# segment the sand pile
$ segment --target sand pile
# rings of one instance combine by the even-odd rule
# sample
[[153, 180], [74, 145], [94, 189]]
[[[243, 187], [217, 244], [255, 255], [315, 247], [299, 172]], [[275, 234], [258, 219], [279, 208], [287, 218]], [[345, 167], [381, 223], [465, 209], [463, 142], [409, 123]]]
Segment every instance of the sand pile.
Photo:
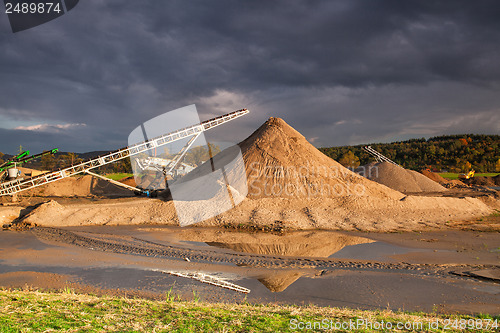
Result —
[[119, 180], [118, 180], [119, 182], [129, 186], [136, 187], [137, 185], [134, 177], [132, 176], [130, 177], [126, 177]]
[[437, 173], [432, 172], [428, 170], [422, 170], [421, 173], [425, 176], [434, 181], [438, 183], [444, 187], [448, 189], [463, 189], [468, 188], [468, 185], [464, 184], [464, 183], [457, 179], [450, 180], [443, 177]]
[[388, 162], [372, 162], [372, 163], [362, 166], [356, 169], [356, 172], [369, 179], [377, 182], [395, 190], [405, 193], [432, 192], [441, 192], [447, 190], [443, 186], [425, 176], [424, 175], [412, 170], [408, 170]]
[[27, 215], [22, 222], [43, 226], [68, 226], [91, 225], [122, 225], [145, 224], [175, 224], [177, 219], [172, 202], [164, 202], [155, 199], [141, 198], [122, 198], [124, 199], [101, 202], [93, 204], [78, 204], [62, 205], [54, 200], [49, 201], [40, 205]]
[[131, 191], [113, 184], [104, 180], [93, 177], [88, 175], [77, 177], [70, 177], [45, 185], [23, 192], [22, 194], [27, 195], [59, 197], [77, 197], [100, 196], [130, 196], [134, 194]]
[[437, 173], [425, 169], [421, 171], [422, 174], [427, 177], [433, 181], [438, 183], [441, 184], [445, 184], [449, 182], [449, 180], [448, 180]]
[[[248, 192], [247, 197], [251, 199], [266, 198], [301, 198], [347, 196], [376, 196], [380, 198], [401, 198], [401, 193], [396, 192], [369, 181], [347, 169], [337, 162], [323, 154], [313, 146], [298, 132], [280, 118], [271, 118], [239, 145], [245, 163], [228, 166], [238, 153], [231, 149], [226, 150], [215, 156], [213, 163], [215, 167], [224, 167], [228, 178], [232, 180], [231, 184], [238, 188], [240, 182], [246, 180], [237, 178], [239, 168], [245, 169]], [[211, 162], [206, 162], [173, 185], [187, 182], [212, 172], [212, 166]]]
[[500, 186], [500, 175], [498, 175], [494, 177], [480, 176], [474, 177], [467, 180], [464, 180], [465, 183], [474, 185], [489, 186]]
[[[441, 222], [454, 218], [461, 219], [488, 213], [492, 210], [478, 199], [466, 198], [445, 198], [407, 197], [403, 194], [388, 187], [377, 183], [352, 172], [320, 152], [299, 133], [279, 118], [271, 118], [239, 145], [245, 163], [236, 167], [224, 167], [229, 179], [243, 167], [247, 176], [248, 196], [234, 209], [221, 213], [215, 218], [202, 222], [201, 225], [248, 224], [263, 226], [278, 222], [288, 227], [300, 229], [318, 228], [348, 230], [405, 230], [422, 229], [425, 225], [439, 227]], [[419, 173], [409, 172], [411, 179], [419, 185], [417, 191], [444, 191], [444, 188]], [[182, 179], [179, 184], [192, 180], [212, 172], [212, 165], [207, 162]], [[213, 162], [214, 167], [227, 165], [237, 155], [233, 152], [226, 150], [214, 157]]]
[[[208, 161], [172, 186], [182, 186], [184, 190], [181, 197], [169, 202], [147, 199], [115, 204], [69, 205], [64, 207], [64, 211], [52, 214], [45, 212], [46, 216], [37, 216], [39, 224], [46, 223], [53, 225], [103, 224], [107, 223], [118, 224], [153, 223], [179, 224], [178, 207], [183, 207], [183, 214], [205, 214], [209, 209], [218, 214], [202, 222], [197, 226], [215, 226], [249, 224], [262, 228], [276, 223], [292, 229], [323, 229], [381, 231], [424, 230], [431, 228], [443, 228], [446, 221], [467, 219], [492, 213], [492, 209], [479, 199], [466, 197], [465, 198], [409, 196], [356, 174], [345, 168], [320, 152], [301, 135], [281, 119], [271, 118], [239, 145], [244, 163], [232, 163], [240, 153], [239, 149], [227, 149], [215, 156], [212, 162]], [[203, 176], [208, 176], [223, 168], [230, 187], [219, 181], [208, 192]], [[232, 209], [231, 202], [225, 207], [211, 204], [210, 199], [231, 191], [236, 207]], [[417, 182], [420, 190], [427, 190], [432, 187], [411, 173], [411, 181]], [[444, 190], [440, 186], [419, 173], [415, 173], [435, 186], [433, 190]], [[247, 176], [242, 179], [237, 176], [242, 171]], [[248, 185], [248, 197], [242, 187]]]

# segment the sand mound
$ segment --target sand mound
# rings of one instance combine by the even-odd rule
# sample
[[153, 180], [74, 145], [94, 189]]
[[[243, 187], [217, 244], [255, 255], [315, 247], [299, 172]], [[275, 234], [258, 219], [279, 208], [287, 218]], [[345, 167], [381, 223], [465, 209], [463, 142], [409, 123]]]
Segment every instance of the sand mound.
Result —
[[[350, 171], [337, 162], [323, 154], [308, 142], [302, 135], [279, 118], [271, 118], [239, 145], [245, 164], [229, 165], [239, 152], [233, 148], [227, 149], [214, 157], [213, 162], [215, 168], [224, 167], [228, 178], [233, 180], [237, 188], [242, 180], [237, 175], [241, 168], [245, 169], [248, 192], [247, 197], [251, 199], [266, 198], [299, 198], [349, 196], [359, 195], [398, 199], [402, 194], [370, 181]], [[194, 180], [212, 172], [212, 164], [208, 161], [174, 184], [174, 186]]]
[[29, 195], [59, 197], [77, 197], [100, 196], [130, 196], [134, 194], [131, 191], [113, 184], [104, 180], [93, 177], [88, 175], [77, 177], [70, 177], [42, 186], [23, 192]]
[[448, 180], [437, 173], [427, 170], [426, 171], [425, 169], [421, 171], [422, 174], [427, 177], [433, 181], [438, 183], [441, 184], [446, 184], [450, 181]]
[[135, 187], [137, 186], [136, 183], [135, 179], [132, 175], [131, 177], [126, 177], [119, 180], [118, 180], [119, 182], [129, 186]]
[[474, 177], [467, 180], [464, 180], [465, 183], [474, 185], [487, 186], [496, 186], [500, 185], [500, 175], [498, 175], [494, 177], [490, 177], [480, 176]]
[[428, 178], [438, 183], [447, 189], [468, 188], [468, 185], [464, 184], [464, 183], [457, 179], [450, 180], [443, 177], [437, 173], [427, 170], [422, 170], [421, 173]]
[[432, 192], [441, 192], [447, 190], [443, 186], [423, 175], [413, 170], [408, 170], [388, 162], [374, 162], [358, 168], [355, 170], [361, 175], [395, 190], [405, 193]]
[[[402, 193], [353, 173], [320, 152], [301, 135], [279, 118], [271, 118], [239, 145], [244, 163], [232, 162], [240, 153], [240, 149], [228, 148], [174, 184], [169, 189], [181, 188], [173, 202], [163, 202], [149, 199], [111, 204], [71, 205], [65, 206], [64, 212], [37, 218], [40, 225], [43, 219], [45, 225], [116, 224], [159, 223], [173, 224], [182, 223], [179, 213], [188, 216], [205, 213], [209, 210], [217, 215], [198, 224], [200, 226], [216, 226], [250, 224], [261, 227], [276, 223], [292, 229], [313, 229], [318, 228], [342, 230], [397, 231], [425, 230], [431, 228], [443, 228], [447, 221], [468, 219], [476, 216], [490, 214], [493, 209], [477, 198], [427, 197], [406, 196]], [[441, 186], [416, 172], [408, 172], [395, 166], [397, 173], [403, 173], [402, 181], [411, 181], [418, 185], [417, 191], [444, 191]], [[208, 192], [206, 179], [222, 168], [231, 187], [217, 181]], [[231, 192], [235, 208], [228, 202], [226, 206], [210, 204], [211, 198], [223, 197]], [[246, 183], [248, 187], [248, 196], [242, 188]], [[237, 177], [243, 170], [246, 177]], [[405, 187], [407, 192], [416, 190]], [[273, 251], [269, 247], [262, 251]]]
[[177, 224], [177, 219], [172, 202], [164, 202], [155, 199], [141, 198], [125, 198], [110, 202], [90, 204], [80, 204], [62, 205], [57, 202], [52, 200], [37, 207], [23, 219], [23, 222], [34, 224], [41, 226], [68, 226], [91, 225], [123, 225], [146, 224]]
[[[244, 161], [248, 187], [248, 196], [236, 208], [223, 213], [215, 218], [202, 222], [202, 225], [243, 224], [267, 225], [278, 221], [291, 228], [303, 229], [318, 228], [348, 230], [406, 230], [423, 229], [424, 225], [438, 227], [444, 221], [454, 218], [461, 219], [488, 213], [492, 210], [479, 200], [470, 198], [410, 198], [399, 192], [358, 175], [345, 168], [316, 149], [299, 133], [285, 123], [282, 119], [271, 118], [248, 138], [239, 144]], [[417, 172], [407, 171], [395, 166], [396, 172], [404, 174], [417, 187], [405, 189], [409, 191], [445, 191], [446, 189]], [[186, 179], [190, 179], [212, 171], [211, 166], [205, 163], [190, 174]], [[224, 151], [214, 158], [214, 165], [223, 165], [232, 158]], [[233, 174], [232, 168], [226, 168], [226, 174]]]
[[5, 206], [0, 206], [0, 226], [2, 226], [8, 224], [12, 222], [17, 218], [18, 218], [23, 208], [18, 206], [10, 206], [3, 207]]
[[[49, 216], [53, 217], [57, 216], [61, 216], [64, 210], [64, 207], [54, 200], [50, 200], [49, 202], [43, 203], [36, 208], [31, 212], [24, 218], [24, 222], [28, 222], [34, 225], [42, 224], [46, 225], [45, 219]], [[39, 217], [43, 217], [40, 221]]]

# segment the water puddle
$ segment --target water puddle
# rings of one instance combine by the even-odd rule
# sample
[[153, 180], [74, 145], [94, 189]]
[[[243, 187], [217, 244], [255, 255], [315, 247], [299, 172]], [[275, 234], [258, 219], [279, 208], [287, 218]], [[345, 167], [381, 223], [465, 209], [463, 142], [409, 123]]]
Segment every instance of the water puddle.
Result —
[[202, 247], [209, 247], [209, 244], [205, 243], [207, 242], [191, 241], [180, 241], [180, 243], [191, 246]]
[[276, 255], [292, 257], [317, 257], [326, 258], [347, 246], [370, 243], [376, 242], [368, 238], [349, 235], [337, 232], [323, 231], [300, 231], [283, 234], [259, 233], [232, 231], [208, 230], [193, 230], [185, 229], [177, 232], [175, 235], [179, 242], [191, 244], [198, 246], [209, 246], [215, 249], [223, 249], [229, 252], [268, 255]]
[[[432, 310], [435, 304], [459, 304], [465, 298], [476, 298], [485, 304], [498, 304], [500, 297], [498, 284], [471, 279], [457, 280], [417, 275], [404, 272], [304, 269], [289, 267], [278, 269], [263, 268], [219, 262], [191, 262], [182, 258], [174, 260], [95, 251], [63, 244], [41, 242], [32, 233], [15, 233], [5, 232], [0, 234], [0, 252], [6, 253], [0, 261], [0, 286], [56, 286], [59, 280], [50, 274], [70, 276], [83, 285], [108, 290], [125, 290], [133, 295], [164, 297], [170, 291], [187, 299], [193, 296], [193, 290], [204, 301], [233, 301], [274, 302], [288, 304], [316, 304], [322, 306], [350, 306], [362, 308], [387, 308], [417, 310]], [[443, 252], [425, 242], [426, 248], [421, 248], [414, 242], [412, 248], [341, 232], [319, 231], [299, 231], [282, 234], [252, 233], [220, 229], [163, 227], [159, 228], [133, 227], [94, 227], [90, 228], [70, 228], [76, 232], [93, 238], [132, 245], [143, 240], [175, 247], [179, 246], [211, 252], [238, 253], [278, 256], [328, 258], [375, 261], [397, 261], [397, 257], [412, 253]], [[474, 273], [489, 276], [496, 272], [482, 271]], [[247, 295], [237, 290], [251, 290]]]
[[345, 259], [367, 260], [374, 261], [383, 261], [390, 260], [391, 256], [407, 254], [413, 252], [429, 252], [432, 250], [426, 249], [420, 249], [403, 247], [383, 242], [378, 241], [373, 243], [352, 245], [344, 247], [343, 249], [329, 256], [330, 258]]

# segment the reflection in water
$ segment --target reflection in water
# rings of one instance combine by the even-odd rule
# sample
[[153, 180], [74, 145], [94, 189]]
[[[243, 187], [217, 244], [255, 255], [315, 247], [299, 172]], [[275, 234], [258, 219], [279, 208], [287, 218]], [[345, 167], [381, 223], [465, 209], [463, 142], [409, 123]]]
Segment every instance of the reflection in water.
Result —
[[264, 286], [272, 292], [281, 292], [283, 291], [302, 276], [304, 275], [304, 272], [298, 271], [273, 271], [269, 273], [258, 279]]
[[[257, 254], [289, 256], [308, 257], [328, 257], [347, 246], [371, 243], [376, 242], [368, 238], [346, 235], [341, 233], [326, 231], [300, 231], [280, 235], [265, 233], [258, 233], [252, 234], [237, 232], [226, 232], [213, 234], [209, 232], [204, 234], [203, 237], [208, 245], [220, 248], [228, 249], [239, 252]], [[258, 280], [272, 292], [279, 292], [283, 291], [306, 273], [304, 272], [295, 270], [289, 271], [275, 270], [258, 278]], [[199, 239], [196, 237], [191, 237], [190, 240]]]
[[403, 247], [383, 242], [374, 242], [370, 244], [357, 244], [352, 246], [348, 246], [330, 256], [331, 258], [346, 259], [369, 260], [385, 260], [389, 258], [394, 255], [404, 254], [412, 252], [416, 252], [429, 251], [424, 249], [415, 249]]
[[372, 243], [375, 241], [367, 238], [347, 235], [341, 233], [322, 231], [304, 231], [300, 232], [295, 232], [283, 235], [267, 234], [226, 233], [218, 234], [213, 237], [209, 235], [204, 235], [206, 244], [221, 248], [230, 249], [239, 252], [257, 254], [310, 257], [328, 257], [347, 246], [361, 244]]

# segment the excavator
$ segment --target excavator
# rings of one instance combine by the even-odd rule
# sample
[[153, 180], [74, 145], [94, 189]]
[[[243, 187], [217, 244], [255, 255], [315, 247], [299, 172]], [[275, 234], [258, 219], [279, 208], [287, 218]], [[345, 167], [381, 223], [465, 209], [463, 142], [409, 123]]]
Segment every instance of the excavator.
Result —
[[466, 175], [465, 173], [459, 174], [458, 178], [461, 179], [469, 179], [474, 177], [475, 171], [476, 170], [470, 170]]

